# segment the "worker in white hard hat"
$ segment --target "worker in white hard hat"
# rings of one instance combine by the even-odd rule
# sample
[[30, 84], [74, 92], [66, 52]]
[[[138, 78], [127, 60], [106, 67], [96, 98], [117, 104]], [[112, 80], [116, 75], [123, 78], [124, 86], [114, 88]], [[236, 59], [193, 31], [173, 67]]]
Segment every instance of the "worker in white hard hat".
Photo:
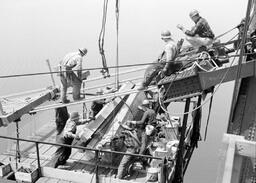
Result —
[[151, 132], [148, 136], [146, 133], [146, 126], [149, 125], [156, 126], [156, 114], [154, 110], [150, 108], [150, 101], [146, 99], [144, 101], [143, 99], [142, 105], [138, 107], [144, 111], [144, 113], [141, 119], [142, 120], [136, 121], [128, 121], [132, 124], [138, 129], [138, 133], [141, 134], [141, 146], [139, 154], [143, 154], [146, 148], [148, 143], [149, 143], [149, 135], [151, 135]]
[[186, 36], [186, 40], [195, 48], [199, 48], [203, 46], [207, 46], [211, 44], [212, 44], [214, 37], [215, 37], [213, 32], [210, 27], [207, 21], [198, 14], [200, 13], [196, 10], [192, 10], [189, 14], [190, 17], [195, 24], [195, 26], [190, 30], [185, 29], [181, 24], [177, 25], [178, 28], [183, 31]]
[[83, 78], [82, 77], [82, 59], [87, 53], [87, 49], [85, 48], [81, 48], [83, 49], [78, 49], [78, 52], [73, 52], [66, 55], [63, 59], [61, 63], [61, 69], [62, 71], [60, 75], [61, 79], [62, 88], [61, 89], [61, 97], [62, 103], [68, 103], [69, 101], [66, 96], [68, 86], [69, 87], [73, 87], [73, 98], [74, 100], [78, 100], [81, 99], [80, 95], [80, 91]]
[[169, 75], [178, 69], [175, 68], [174, 60], [177, 54], [177, 45], [174, 41], [172, 37], [171, 33], [169, 30], [165, 30], [161, 32], [161, 38], [165, 43], [165, 45], [163, 51], [157, 61], [158, 64], [153, 64], [149, 66], [146, 70], [144, 77], [144, 80], [142, 84], [142, 89], [148, 86], [149, 86], [152, 81], [157, 75], [161, 70], [162, 76], [167, 75]]

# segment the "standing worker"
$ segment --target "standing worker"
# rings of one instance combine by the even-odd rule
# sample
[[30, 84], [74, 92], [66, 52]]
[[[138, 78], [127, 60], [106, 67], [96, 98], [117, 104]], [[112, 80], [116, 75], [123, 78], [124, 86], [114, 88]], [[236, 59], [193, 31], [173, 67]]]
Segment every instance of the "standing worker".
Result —
[[150, 66], [147, 68], [144, 76], [144, 80], [141, 87], [138, 89], [143, 89], [150, 85], [151, 81], [155, 78], [160, 71], [161, 71], [162, 75], [169, 75], [175, 71], [177, 70], [177, 66], [174, 62], [174, 60], [177, 54], [177, 46], [173, 39], [169, 30], [164, 30], [166, 31], [162, 31], [161, 35], [161, 39], [165, 42], [165, 45], [162, 53], [155, 63]]
[[[86, 55], [87, 53], [87, 49], [85, 48], [81, 49], [79, 49], [79, 52], [73, 52], [66, 55], [63, 60], [61, 64], [62, 70], [61, 74], [60, 74], [62, 86], [61, 91], [61, 97], [62, 103], [68, 103], [69, 101], [66, 96], [67, 92], [67, 88], [71, 86], [73, 87], [73, 98], [74, 100], [78, 100], [82, 98], [80, 96], [80, 92], [82, 81], [82, 57]], [[72, 70], [72, 69], [76, 70], [76, 72]]]
[[212, 44], [214, 37], [215, 37], [213, 32], [210, 27], [207, 21], [198, 14], [200, 13], [196, 10], [192, 10], [189, 15], [192, 20], [193, 22], [194, 20], [195, 25], [191, 30], [187, 30], [181, 25], [177, 25], [178, 28], [183, 31], [186, 36], [186, 40], [195, 48], [197, 49], [201, 47], [202, 46], [207, 46], [211, 44]]

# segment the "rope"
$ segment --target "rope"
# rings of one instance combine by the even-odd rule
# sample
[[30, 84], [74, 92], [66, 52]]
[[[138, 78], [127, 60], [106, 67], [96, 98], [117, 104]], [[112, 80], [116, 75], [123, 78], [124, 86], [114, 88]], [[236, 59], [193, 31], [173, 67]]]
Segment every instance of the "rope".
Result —
[[[20, 160], [21, 156], [20, 151], [19, 140], [18, 140], [17, 140], [16, 143], [16, 170], [18, 170], [18, 163], [20, 163]], [[16, 122], [16, 133], [17, 139], [18, 139], [19, 139], [19, 133], [20, 135], [19, 130], [19, 125], [17, 120]]]
[[98, 41], [99, 51], [102, 58], [102, 62], [103, 68], [101, 69], [101, 73], [102, 73], [104, 78], [108, 77], [110, 76], [106, 61], [106, 59], [104, 51], [104, 45], [105, 29], [107, 13], [107, 10], [108, 0], [104, 0], [103, 8], [103, 12], [102, 25], [101, 30], [100, 32]]
[[[207, 133], [209, 122], [211, 112], [213, 97], [213, 95], [211, 95], [210, 100], [209, 108], [207, 120], [205, 131], [204, 138], [204, 142], [206, 139]], [[213, 94], [213, 91], [212, 92]]]

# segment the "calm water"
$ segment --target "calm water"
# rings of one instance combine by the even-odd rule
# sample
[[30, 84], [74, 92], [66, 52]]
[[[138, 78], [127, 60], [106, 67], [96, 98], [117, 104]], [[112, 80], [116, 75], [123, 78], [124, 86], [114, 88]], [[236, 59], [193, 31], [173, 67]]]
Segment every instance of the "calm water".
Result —
[[[5, 75], [49, 71], [45, 60], [50, 59], [51, 65], [55, 67], [62, 58], [67, 53], [81, 47], [87, 47], [89, 51], [84, 61], [84, 68], [101, 67], [101, 59], [98, 49], [98, 36], [101, 26], [103, 0], [78, 0], [74, 1], [68, 0], [0, 0], [0, 20], [1, 24], [0, 37], [0, 61], [1, 65], [0, 70], [1, 75]], [[189, 28], [193, 25], [188, 16], [188, 12], [192, 9], [198, 9], [209, 21], [214, 32], [218, 35], [236, 26], [245, 14], [246, 6], [246, 1], [236, 0], [228, 0], [224, 1], [218, 0], [200, 0], [189, 1], [185, 0], [174, 1], [164, 0], [122, 0], [120, 6], [119, 43], [119, 65], [153, 62], [162, 49], [163, 43], [160, 39], [160, 32], [165, 29], [170, 29], [176, 41], [184, 35], [175, 27], [179, 23]], [[222, 136], [226, 129], [232, 95], [233, 83], [227, 83], [220, 87], [214, 98], [207, 138], [205, 142], [199, 142], [199, 148], [195, 150], [185, 178], [185, 182], [196, 183], [215, 182], [218, 168], [218, 157]], [[0, 95], [41, 88], [51, 85], [50, 75], [41, 76], [0, 79]], [[116, 53], [115, 6], [114, 1], [109, 1], [105, 40], [105, 49], [108, 65], [113, 66], [116, 61]], [[26, 115], [22, 119], [21, 136], [31, 135], [47, 121], [52, 121], [54, 117], [54, 111], [49, 111], [33, 116]], [[7, 128], [1, 128], [0, 133], [11, 136], [15, 135], [15, 126], [11, 125]], [[201, 134], [203, 137], [208, 110], [208, 103], [206, 103], [203, 110], [202, 129]], [[183, 111], [183, 106], [172, 108], [172, 113]], [[5, 149], [8, 144], [0, 141], [0, 151]], [[100, 75], [99, 71], [93, 71], [90, 77], [96, 77]], [[237, 32], [235, 31], [221, 40], [226, 41]], [[137, 76], [141, 73], [137, 73], [128, 77]], [[108, 79], [100, 83], [108, 82]], [[58, 78], [55, 78], [59, 85]]]

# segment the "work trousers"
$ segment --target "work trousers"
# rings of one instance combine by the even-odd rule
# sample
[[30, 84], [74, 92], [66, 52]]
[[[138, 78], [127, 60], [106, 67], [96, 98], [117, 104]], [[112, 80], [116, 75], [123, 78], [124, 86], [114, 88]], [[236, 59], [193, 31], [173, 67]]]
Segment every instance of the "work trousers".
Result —
[[149, 86], [152, 80], [158, 75], [159, 71], [163, 70], [164, 66], [164, 64], [154, 64], [150, 66], [146, 69], [144, 76], [143, 85], [145, 87]]
[[186, 39], [194, 48], [198, 48], [202, 46], [209, 46], [211, 43], [212, 45], [213, 39], [209, 38], [206, 38], [200, 37], [197, 35], [194, 36], [193, 37], [191, 36], [186, 36]]
[[67, 99], [67, 95], [66, 97], [67, 92], [67, 88], [69, 87], [73, 87], [73, 99], [75, 100], [79, 100], [80, 98], [80, 91], [82, 82], [79, 79], [72, 70], [68, 75], [61, 74], [61, 85], [62, 83], [61, 92], [61, 99], [64, 104]]
[[141, 134], [141, 146], [139, 154], [144, 154], [145, 151], [148, 144], [149, 138], [146, 134], [145, 131], [142, 131]]
[[[129, 165], [131, 160], [132, 160], [133, 156], [128, 155], [124, 155], [119, 165], [118, 169], [117, 178], [122, 179], [127, 175], [128, 165]], [[134, 147], [129, 147], [128, 149], [127, 147], [126, 153], [134, 154], [136, 151]]]

